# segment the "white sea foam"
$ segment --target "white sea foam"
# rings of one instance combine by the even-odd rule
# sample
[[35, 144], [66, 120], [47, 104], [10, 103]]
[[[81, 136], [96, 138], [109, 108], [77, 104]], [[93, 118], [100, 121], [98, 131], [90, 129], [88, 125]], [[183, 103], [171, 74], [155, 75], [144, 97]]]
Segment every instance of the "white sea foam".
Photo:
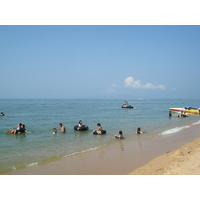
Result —
[[33, 163], [26, 165], [26, 167], [37, 166], [38, 164], [38, 162], [34, 163]]
[[200, 124], [200, 120], [196, 122], [191, 125], [196, 125]]
[[63, 157], [68, 157], [78, 154], [87, 152], [92, 151], [99, 149], [103, 146], [105, 145], [102, 145], [102, 146], [91, 148], [85, 150], [72, 153], [65, 156]]
[[175, 133], [187, 128], [190, 128], [190, 126], [184, 126], [180, 127], [176, 127], [165, 131], [161, 133], [161, 135], [165, 135]]

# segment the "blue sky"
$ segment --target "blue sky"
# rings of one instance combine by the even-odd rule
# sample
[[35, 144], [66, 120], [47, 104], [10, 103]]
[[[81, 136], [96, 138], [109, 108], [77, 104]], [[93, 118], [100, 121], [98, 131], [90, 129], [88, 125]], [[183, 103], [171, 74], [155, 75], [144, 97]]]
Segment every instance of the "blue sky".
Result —
[[200, 26], [138, 26], [134, 25], [112, 26], [76, 26], [65, 25], [63, 26], [0, 26], [0, 98], [121, 98], [125, 99], [136, 98], [200, 98], [199, 88], [200, 82]]

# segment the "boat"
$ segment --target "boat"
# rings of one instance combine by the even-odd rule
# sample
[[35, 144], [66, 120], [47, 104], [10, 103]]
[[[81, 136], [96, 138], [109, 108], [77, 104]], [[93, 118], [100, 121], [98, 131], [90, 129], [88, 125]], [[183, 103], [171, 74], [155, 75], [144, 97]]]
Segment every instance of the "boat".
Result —
[[171, 110], [173, 112], [179, 113], [184, 112], [190, 114], [200, 114], [200, 109], [189, 107], [185, 107], [183, 108], [169, 108], [169, 110]]
[[133, 106], [129, 105], [130, 104], [126, 101], [125, 100], [125, 104], [123, 104], [121, 108], [135, 108]]

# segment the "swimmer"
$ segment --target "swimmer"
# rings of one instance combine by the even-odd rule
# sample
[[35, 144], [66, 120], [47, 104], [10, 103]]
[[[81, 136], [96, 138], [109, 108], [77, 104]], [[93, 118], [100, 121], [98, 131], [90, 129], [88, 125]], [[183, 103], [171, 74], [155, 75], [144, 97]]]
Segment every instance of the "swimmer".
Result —
[[6, 133], [11, 134], [15, 134], [20, 133], [20, 130], [22, 125], [23, 124], [19, 123], [17, 129], [11, 129], [7, 131], [6, 132]]
[[2, 111], [0, 114], [0, 116], [4, 116], [5, 115]]
[[55, 135], [57, 133], [57, 129], [55, 128], [53, 128], [53, 134]]
[[185, 112], [181, 111], [181, 117], [184, 117], [184, 113]]
[[188, 117], [188, 114], [187, 116], [186, 112], [181, 111], [181, 115], [179, 116], [178, 114], [178, 117]]
[[20, 133], [30, 133], [32, 132], [28, 132], [26, 129], [24, 124], [21, 126]]
[[97, 129], [92, 132], [98, 132], [96, 133], [101, 134], [102, 128], [101, 124], [99, 122], [97, 125], [98, 129]]
[[64, 133], [66, 132], [65, 126], [61, 125], [63, 124], [61, 123], [59, 124], [61, 128], [61, 132]]
[[21, 129], [22, 124], [20, 123], [19, 122], [17, 129], [16, 128], [17, 132]]
[[169, 111], [169, 117], [172, 117], [171, 111]]
[[78, 130], [82, 127], [84, 127], [84, 125], [82, 125], [82, 120], [80, 120], [78, 126], [77, 130]]
[[27, 131], [26, 132], [25, 125], [20, 123], [19, 122], [17, 129], [11, 129], [7, 131], [6, 132], [6, 133], [11, 134], [24, 133], [31, 133]]
[[20, 123], [19, 125], [18, 123], [18, 127], [16, 133], [31, 133], [27, 131], [26, 130], [25, 125]]
[[82, 120], [80, 120], [78, 126], [79, 128], [83, 126], [82, 124]]
[[25, 125], [20, 123], [19, 123], [17, 128], [16, 133], [24, 133], [26, 129], [25, 130]]
[[143, 134], [143, 133], [140, 128], [139, 126], [136, 132], [136, 134]]
[[119, 131], [119, 135], [115, 135], [115, 138], [118, 139], [123, 139], [124, 138], [123, 135], [122, 131]]

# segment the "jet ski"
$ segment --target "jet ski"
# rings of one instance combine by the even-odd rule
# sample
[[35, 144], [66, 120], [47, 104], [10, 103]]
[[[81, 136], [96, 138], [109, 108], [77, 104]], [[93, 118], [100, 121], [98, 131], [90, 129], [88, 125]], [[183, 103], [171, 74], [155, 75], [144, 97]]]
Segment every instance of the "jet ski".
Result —
[[129, 105], [130, 104], [126, 101], [125, 100], [125, 104], [123, 104], [121, 108], [135, 108], [133, 106]]

